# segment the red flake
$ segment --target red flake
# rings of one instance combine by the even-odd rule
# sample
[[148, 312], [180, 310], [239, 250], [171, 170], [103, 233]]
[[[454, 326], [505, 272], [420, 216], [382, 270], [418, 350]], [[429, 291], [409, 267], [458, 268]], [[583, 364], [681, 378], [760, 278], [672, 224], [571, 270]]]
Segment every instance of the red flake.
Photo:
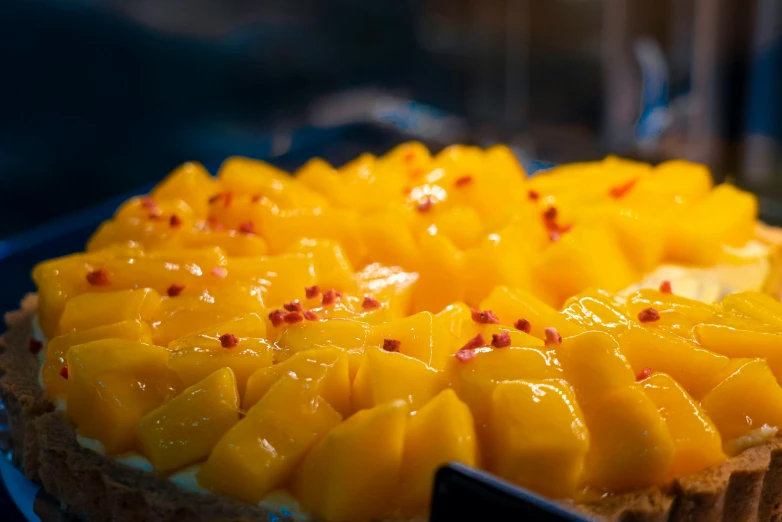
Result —
[[467, 342], [460, 350], [471, 350], [482, 347], [486, 346], [485, 340], [482, 334], [478, 332], [478, 334]]
[[177, 227], [181, 226], [183, 222], [181, 218], [177, 215], [173, 214], [170, 219], [170, 226], [173, 227]]
[[298, 300], [295, 300], [290, 302], [283, 305], [283, 307], [286, 311], [291, 312], [302, 312], [303, 308], [301, 304]]
[[268, 318], [269, 318], [273, 326], [277, 327], [284, 323], [284, 316], [287, 314], [282, 310], [276, 309], [268, 314]]
[[533, 190], [529, 190], [528, 193], [528, 198], [533, 201], [537, 201], [540, 197], [539, 193], [537, 191]]
[[69, 376], [68, 366], [63, 366], [60, 370], [59, 375], [63, 378], [67, 380]]
[[96, 286], [105, 286], [110, 283], [108, 271], [104, 268], [99, 268], [101, 269], [94, 270], [86, 275], [86, 278], [89, 284]]
[[408, 187], [404, 187], [402, 190], [403, 195], [409, 195], [412, 191], [412, 187], [406, 186]]
[[530, 333], [531, 329], [531, 324], [527, 319], [523, 318], [516, 320], [513, 326], [517, 329], [526, 333]]
[[415, 158], [415, 153], [411, 150], [405, 153], [403, 157], [404, 162], [409, 163], [411, 163]]
[[662, 293], [671, 294], [672, 292], [671, 282], [667, 280], [663, 280], [665, 281], [662, 281], [659, 287], [659, 291]]
[[472, 176], [467, 175], [459, 177], [455, 180], [454, 185], [456, 187], [462, 187], [472, 183], [473, 180]]
[[155, 200], [150, 197], [143, 197], [141, 200], [141, 206], [147, 209], [152, 209], [157, 207], [157, 202], [156, 204]]
[[222, 198], [223, 194], [224, 193], [217, 193], [209, 198], [208, 202], [211, 204], [216, 202], [217, 201]]
[[556, 242], [560, 239], [561, 235], [559, 231], [557, 230], [550, 230], [549, 233], [549, 237], [550, 241], [555, 242]]
[[229, 191], [225, 191], [223, 196], [224, 202], [224, 206], [226, 207], [230, 206], [231, 203], [233, 198], [233, 192]]
[[472, 349], [463, 349], [458, 350], [455, 356], [458, 361], [464, 363], [470, 360], [475, 357], [475, 351]]
[[260, 194], [256, 194], [252, 196], [251, 201], [254, 203], [256, 203], [260, 201], [263, 196]]
[[307, 299], [312, 299], [317, 298], [320, 294], [320, 290], [318, 286], [314, 285], [309, 287], [305, 287], [305, 294]]
[[475, 309], [471, 309], [471, 317], [474, 322], [482, 324], [499, 324], [500, 322], [497, 316], [490, 310], [480, 311]]
[[43, 343], [39, 340], [34, 338], [31, 338], [29, 342], [29, 349], [31, 353], [36, 354], [41, 351], [43, 347]]
[[433, 205], [432, 197], [427, 195], [422, 198], [419, 202], [417, 208], [418, 212], [426, 212], [430, 210]]
[[610, 195], [615, 198], [619, 198], [625, 195], [634, 186], [638, 179], [634, 179], [624, 184], [610, 189]]
[[308, 320], [312, 321], [316, 321], [318, 320], [318, 316], [317, 315], [314, 311], [310, 310], [307, 310], [303, 312], [303, 317]]
[[238, 230], [239, 232], [247, 234], [254, 234], [255, 230], [253, 222], [248, 221], [239, 225]]
[[365, 296], [362, 303], [362, 308], [366, 310], [374, 310], [380, 308], [382, 305], [378, 300], [368, 296]]
[[239, 340], [235, 335], [228, 333], [221, 335], [219, 339], [222, 347], [227, 348], [232, 348], [238, 346]]
[[170, 285], [171, 286], [167, 289], [167, 293], [169, 297], [175, 297], [181, 294], [182, 291], [184, 290], [185, 286], [184, 284], [176, 284], [177, 283]]
[[401, 341], [393, 339], [384, 339], [383, 344], [383, 350], [391, 352], [398, 352], [401, 344]]
[[502, 333], [498, 334], [492, 334], [492, 339], [491, 346], [495, 348], [502, 348], [507, 347], [511, 345], [511, 338], [509, 333], [506, 329]]
[[544, 329], [545, 337], [546, 337], [545, 341], [545, 345], [556, 344], [562, 344], [562, 337], [556, 329], [557, 328], [549, 327]]
[[653, 322], [659, 320], [660, 318], [659, 312], [653, 308], [650, 307], [643, 310], [638, 314], [638, 319], [642, 322]]
[[294, 324], [303, 321], [304, 317], [298, 312], [293, 311], [286, 313], [283, 317], [283, 321], [288, 324]]
[[411, 170], [411, 172], [410, 173], [412, 178], [417, 178], [421, 177], [424, 173], [423, 169], [418, 168]]
[[543, 212], [543, 216], [544, 220], [548, 222], [552, 222], [556, 219], [557, 215], [557, 209], [554, 207], [550, 207]]
[[218, 222], [214, 221], [216, 222], [212, 225], [212, 229], [216, 231], [221, 231], [225, 230], [225, 227], [222, 223]]
[[333, 289], [330, 289], [323, 294], [321, 305], [325, 306], [332, 305], [337, 299], [341, 297], [341, 293]]
[[647, 367], [637, 374], [636, 378], [637, 382], [647, 378], [651, 376], [652, 372], [651, 368]]
[[224, 267], [212, 267], [210, 271], [211, 275], [215, 277], [221, 278], [225, 278], [227, 276], [228, 272], [226, 268]]
[[158, 208], [153, 208], [149, 213], [148, 217], [152, 220], [158, 220], [162, 218], [162, 211]]

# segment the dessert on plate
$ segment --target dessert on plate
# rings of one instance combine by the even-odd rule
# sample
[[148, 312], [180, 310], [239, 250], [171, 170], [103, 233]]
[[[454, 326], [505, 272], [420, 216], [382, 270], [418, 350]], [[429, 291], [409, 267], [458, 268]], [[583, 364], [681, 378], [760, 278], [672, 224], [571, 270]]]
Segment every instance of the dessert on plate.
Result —
[[292, 176], [265, 163], [244, 158], [228, 158], [214, 179], [197, 163], [181, 165], [149, 194], [127, 200], [93, 235], [84, 252], [41, 262], [32, 272], [38, 290], [7, 316], [0, 385], [10, 416], [16, 463], [60, 502], [66, 514], [87, 520], [425, 520], [436, 468], [452, 460], [479, 467], [602, 520], [776, 520], [782, 516], [782, 455], [777, 431], [782, 424], [782, 320], [777, 231], [758, 222], [756, 198], [728, 184], [716, 185], [705, 167], [679, 160], [654, 166], [611, 157], [599, 162], [565, 165], [527, 179], [508, 148], [452, 146], [435, 155], [418, 143], [407, 143], [378, 158], [366, 153], [339, 169], [314, 158]]

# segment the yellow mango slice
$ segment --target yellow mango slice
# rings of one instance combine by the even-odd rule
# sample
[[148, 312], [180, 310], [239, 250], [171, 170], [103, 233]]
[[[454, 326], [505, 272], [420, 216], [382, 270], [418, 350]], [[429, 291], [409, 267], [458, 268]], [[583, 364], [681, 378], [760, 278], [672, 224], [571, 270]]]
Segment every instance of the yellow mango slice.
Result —
[[726, 295], [722, 302], [722, 306], [726, 311], [736, 315], [753, 319], [766, 324], [778, 327], [782, 327], [782, 304], [771, 296], [760, 292], [750, 291]]
[[72, 347], [66, 356], [68, 388], [67, 392], [68, 414], [82, 436], [99, 440], [103, 444], [107, 454], [113, 455], [137, 449], [136, 426], [142, 416], [176, 395], [181, 388], [181, 383], [177, 375], [167, 366], [169, 354], [165, 348], [134, 341], [118, 339], [103, 339]]
[[445, 389], [433, 398], [408, 420], [406, 428], [402, 466], [402, 488], [400, 494], [400, 504], [408, 508], [426, 508], [431, 500], [435, 473], [439, 467], [449, 462], [459, 462], [469, 465], [476, 465], [478, 458], [477, 436], [474, 429], [472, 416], [467, 405], [460, 401], [453, 390]]
[[403, 400], [409, 403], [411, 411], [416, 411], [444, 388], [443, 375], [419, 360], [400, 353], [371, 348], [364, 353], [364, 358], [353, 381], [351, 397], [354, 411], [371, 408], [378, 405], [396, 400]]
[[302, 299], [306, 296], [304, 289], [317, 283], [317, 275], [312, 257], [306, 254], [297, 253], [275, 256], [268, 256], [261, 258], [233, 258], [226, 264], [227, 274], [223, 281], [227, 284], [241, 284], [261, 287], [263, 294], [263, 302], [270, 306], [276, 307], [295, 299]]
[[418, 278], [418, 274], [406, 272], [399, 267], [387, 267], [376, 262], [365, 267], [355, 274], [359, 295], [369, 295], [386, 304], [389, 311], [389, 318], [400, 318], [410, 314], [412, 295], [412, 289]]
[[635, 382], [635, 375], [628, 361], [624, 356], [617, 341], [605, 333], [597, 331], [590, 331], [574, 336], [564, 338], [561, 344], [554, 346], [555, 352], [564, 373], [564, 377], [576, 390], [579, 400], [584, 403], [594, 398], [602, 396], [613, 390], [631, 385]]
[[171, 352], [169, 366], [176, 371], [186, 386], [193, 385], [220, 368], [227, 367], [233, 370], [240, 395], [244, 393], [247, 380], [257, 369], [273, 365], [273, 346], [263, 337], [265, 333], [265, 324], [257, 314], [248, 314], [229, 321], [172, 341], [168, 347]]
[[422, 262], [418, 268], [420, 279], [413, 289], [413, 310], [418, 311], [424, 311], [437, 312], [450, 303], [457, 300], [462, 300], [465, 289], [464, 277], [465, 269], [463, 253], [457, 249], [451, 240], [442, 235], [426, 232], [420, 235], [419, 244]]
[[233, 257], [260, 257], [266, 255], [269, 249], [265, 240], [260, 235], [244, 233], [234, 230], [217, 230], [205, 228], [207, 229], [194, 230], [184, 236], [182, 240], [185, 247], [189, 249], [201, 248], [211, 246], [217, 246], [227, 255]]
[[71, 332], [51, 339], [46, 345], [46, 360], [42, 367], [42, 375], [48, 395], [55, 397], [62, 396], [67, 392], [67, 381], [61, 377], [60, 373], [66, 364], [66, 357], [69, 350], [74, 346], [102, 339], [123, 339], [142, 342], [147, 344], [151, 344], [151, 331], [148, 324], [139, 320], [130, 320], [84, 330]]
[[342, 418], [327, 402], [294, 376], [288, 375], [278, 381], [258, 403], [248, 411], [246, 417], [240, 421], [219, 440], [197, 475], [199, 483], [211, 490], [254, 504], [258, 502], [270, 492], [285, 485], [303, 458], [314, 444], [330, 430], [339, 424]]
[[667, 230], [665, 224], [655, 215], [632, 209], [622, 209], [608, 220], [616, 235], [620, 248], [637, 270], [643, 273], [649, 272], [659, 265], [664, 255], [667, 237]]
[[421, 312], [402, 319], [373, 326], [367, 338], [367, 346], [383, 347], [385, 339], [400, 341], [399, 352], [420, 360], [438, 371], [445, 368], [448, 356], [452, 353], [453, 345], [453, 338], [430, 312]]
[[127, 290], [116, 292], [88, 293], [77, 296], [67, 302], [60, 320], [59, 331], [64, 333], [104, 326], [128, 320], [151, 321], [155, 316], [161, 301], [160, 295], [153, 290], [144, 288], [136, 290]]
[[183, 391], [180, 395], [142, 417], [138, 425], [138, 439], [141, 452], [150, 459], [158, 472], [168, 472], [202, 460], [208, 456], [212, 448], [223, 435], [239, 421], [239, 396], [233, 371], [226, 367], [216, 371], [201, 381]]
[[505, 326], [497, 324], [483, 324], [475, 322], [472, 318], [471, 310], [465, 303], [453, 303], [434, 316], [455, 338], [455, 347], [464, 346], [467, 341], [473, 338], [480, 332], [488, 344], [492, 343], [493, 335], [500, 335], [507, 331], [511, 341], [510, 346], [523, 347], [538, 347], [544, 345], [543, 341], [511, 326]]
[[292, 490], [303, 506], [329, 521], [358, 520], [379, 517], [389, 509], [399, 488], [405, 433], [408, 411], [406, 401], [396, 401], [358, 412], [332, 430], [312, 448], [297, 470], [292, 482]]
[[677, 159], [663, 162], [653, 168], [650, 175], [645, 177], [639, 181], [636, 189], [640, 192], [671, 194], [679, 196], [688, 201], [697, 201], [707, 196], [711, 190], [713, 183], [711, 174], [706, 166], [684, 160]]
[[178, 167], [156, 186], [151, 193], [151, 197], [157, 200], [181, 198], [193, 209], [194, 214], [200, 217], [205, 217], [208, 212], [208, 200], [217, 190], [217, 184], [202, 165], [196, 162], [187, 162]]
[[335, 318], [326, 320], [314, 321], [305, 321], [285, 327], [277, 342], [277, 346], [284, 352], [278, 356], [283, 359], [304, 350], [320, 347], [333, 346], [351, 352], [362, 353], [371, 327], [363, 322], [350, 319]]
[[700, 399], [713, 386], [712, 381], [728, 364], [728, 358], [700, 347], [693, 343], [663, 331], [654, 331], [638, 326], [634, 326], [618, 336], [621, 353], [627, 358], [636, 374], [647, 368], [671, 375], [694, 399]]
[[711, 466], [715, 466], [726, 460], [722, 448], [722, 441], [717, 429], [703, 410], [672, 377], [663, 373], [656, 373], [640, 382], [644, 391], [656, 406], [667, 426], [674, 443], [674, 456], [669, 474], [670, 478], [686, 476]]
[[628, 314], [636, 322], [640, 322], [638, 317], [640, 312], [651, 307], [659, 313], [660, 319], [646, 325], [670, 331], [682, 337], [689, 338], [692, 326], [699, 323], [713, 321], [719, 312], [719, 308], [715, 305], [708, 304], [671, 293], [665, 293], [652, 289], [642, 289], [628, 296], [626, 304]]
[[307, 383], [315, 392], [326, 400], [337, 411], [346, 418], [351, 413], [350, 396], [351, 381], [349, 373], [348, 356], [344, 351], [336, 348], [318, 348], [297, 353], [288, 359], [275, 365], [258, 369], [248, 379], [245, 393], [243, 398], [242, 407], [246, 410], [258, 403], [266, 393], [283, 375], [294, 374], [303, 382]]
[[625, 330], [630, 320], [616, 304], [612, 295], [606, 292], [597, 290], [588, 290], [568, 299], [561, 313], [571, 322], [587, 330], [599, 330], [614, 336]]
[[463, 250], [475, 246], [478, 242], [483, 231], [483, 225], [480, 217], [477, 212], [470, 207], [465, 205], [456, 205], [436, 215], [433, 224], [439, 233], [450, 239], [456, 247]]
[[782, 353], [779, 348], [782, 344], [782, 331], [767, 331], [761, 326], [753, 324], [698, 324], [693, 329], [693, 333], [699, 344], [710, 351], [732, 358], [760, 358], [765, 359], [779, 381], [782, 377]]
[[420, 263], [420, 253], [414, 237], [410, 229], [404, 222], [398, 211], [393, 209], [386, 209], [382, 211], [376, 211], [362, 216], [358, 222], [358, 231], [362, 241], [370, 255], [371, 259], [385, 265], [404, 267], [411, 270], [416, 269]]
[[153, 341], [160, 345], [168, 345], [174, 340], [246, 314], [266, 315], [260, 289], [256, 287], [232, 286], [218, 289], [200, 295], [188, 296], [183, 295], [172, 299], [164, 299], [159, 307], [157, 319], [153, 326]]
[[513, 325], [518, 319], [525, 319], [530, 322], [532, 335], [541, 339], [545, 338], [544, 329], [550, 327], [556, 328], [562, 336], [571, 336], [583, 332], [582, 328], [578, 325], [569, 321], [556, 310], [528, 292], [498, 285], [489, 296], [480, 303], [479, 310], [492, 310], [498, 317], [501, 323], [505, 325]]
[[573, 392], [567, 382], [553, 379], [538, 381], [519, 380], [498, 384], [492, 396], [491, 418], [489, 428], [493, 452], [490, 469], [507, 480], [554, 498], [571, 497], [575, 491], [583, 470], [585, 456], [589, 447], [590, 439], [583, 415]]
[[332, 241], [324, 240], [303, 239], [291, 249], [296, 253], [303, 253], [312, 259], [318, 285], [324, 289], [335, 289], [343, 292], [354, 293], [357, 289], [354, 276], [354, 270], [346, 256], [342, 247]]
[[663, 483], [668, 478], [675, 451], [674, 443], [669, 431], [654, 402], [646, 396], [640, 383], [614, 389], [594, 399], [581, 403], [590, 435], [590, 445], [585, 461], [584, 482], [591, 487], [611, 492], [623, 492]]
[[705, 395], [701, 401], [701, 406], [717, 427], [725, 443], [747, 434], [751, 431], [765, 426], [776, 427], [782, 426], [782, 391], [766, 362], [760, 359], [740, 359], [735, 361], [720, 374], [716, 376], [714, 388]]
[[758, 212], [758, 203], [754, 195], [739, 190], [727, 184], [722, 184], [714, 189], [707, 197], [689, 209], [677, 219], [672, 222], [673, 228], [670, 233], [667, 249], [667, 258], [673, 261], [706, 266], [710, 266], [717, 263], [721, 255], [723, 245], [742, 246], [753, 236]]
[[[570, 232], [566, 233], [541, 254], [532, 273], [553, 290], [562, 303], [571, 296], [588, 288], [598, 288], [610, 291], [618, 291], [638, 280], [639, 274], [630, 263], [619, 247], [615, 237], [604, 227], [577, 226]], [[578, 263], [573, 263], [573, 259], [579, 259]]]

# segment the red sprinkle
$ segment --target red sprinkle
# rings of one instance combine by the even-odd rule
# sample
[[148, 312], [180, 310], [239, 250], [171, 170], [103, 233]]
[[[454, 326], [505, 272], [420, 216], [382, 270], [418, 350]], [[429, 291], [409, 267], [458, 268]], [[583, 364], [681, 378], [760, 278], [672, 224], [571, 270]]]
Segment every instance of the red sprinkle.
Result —
[[282, 310], [277, 309], [269, 313], [268, 316], [273, 326], [277, 327], [284, 323], [284, 316], [287, 314]]
[[309, 287], [305, 287], [305, 294], [307, 299], [313, 299], [319, 296], [320, 294], [320, 290], [318, 286], [314, 285]]
[[224, 198], [224, 206], [227, 207], [231, 204], [233, 197], [233, 192], [229, 191], [225, 191], [223, 196]]
[[456, 187], [462, 187], [472, 183], [473, 179], [472, 176], [466, 175], [467, 176], [462, 176], [456, 179], [454, 183], [455, 188]]
[[215, 277], [221, 278], [225, 278], [227, 276], [228, 272], [226, 268], [224, 267], [212, 267], [210, 271], [211, 275]]
[[424, 173], [423, 169], [417, 168], [412, 170], [411, 170], [410, 174], [412, 178], [416, 178], [421, 177]]
[[415, 155], [413, 151], [411, 150], [409, 151], [408, 151], [404, 154], [403, 159], [406, 163], [410, 163], [411, 162], [415, 159]]
[[404, 187], [402, 190], [403, 195], [409, 195], [412, 191], [412, 187], [406, 186], [408, 187]]
[[285, 314], [282, 318], [285, 323], [290, 324], [294, 324], [303, 321], [304, 317], [298, 312], [292, 311], [294, 312], [289, 312]]
[[433, 205], [433, 202], [431, 196], [424, 196], [419, 202], [417, 209], [420, 212], [426, 212], [430, 210]]
[[478, 332], [478, 334], [467, 342], [460, 350], [471, 350], [482, 347], [486, 346], [486, 342], [482, 334]]
[[302, 312], [303, 310], [302, 304], [297, 300], [295, 300], [290, 302], [283, 305], [283, 308], [289, 312]]
[[634, 179], [624, 184], [610, 189], [610, 195], [615, 198], [619, 198], [625, 195], [636, 183], [637, 179]]
[[167, 289], [167, 293], [169, 297], [175, 297], [181, 294], [182, 291], [184, 290], [185, 286], [184, 284], [173, 284]]
[[515, 328], [526, 333], [530, 333], [531, 329], [531, 323], [526, 319], [522, 318], [517, 320], [514, 324]]
[[529, 190], [528, 193], [528, 197], [530, 200], [537, 201], [540, 197], [539, 193], [537, 191], [533, 190]]
[[314, 311], [310, 310], [307, 310], [303, 312], [303, 317], [308, 320], [312, 321], [316, 321], [318, 320], [318, 316], [317, 315]]
[[552, 222], [556, 219], [557, 215], [557, 209], [554, 207], [549, 207], [548, 209], [543, 212], [543, 216], [544, 220], [551, 222]]
[[456, 359], [461, 362], [464, 363], [470, 360], [475, 357], [475, 353], [473, 349], [464, 349], [464, 348], [457, 351], [455, 355]]
[[660, 318], [658, 311], [651, 307], [643, 310], [638, 314], [638, 319], [642, 322], [653, 322], [659, 320]]
[[157, 202], [156, 204], [155, 200], [150, 197], [144, 197], [141, 199], [141, 203], [142, 207], [149, 209], [152, 209], [157, 207]]
[[41, 351], [43, 347], [43, 343], [41, 341], [34, 338], [31, 338], [29, 342], [29, 349], [31, 353], [36, 354]]
[[250, 234], [254, 234], [255, 232], [255, 228], [253, 223], [251, 222], [246, 222], [239, 225], [238, 230], [241, 233]]
[[556, 344], [562, 344], [562, 337], [555, 328], [549, 327], [544, 329], [545, 337], [546, 337], [545, 341], [545, 345]]
[[69, 375], [68, 368], [67, 366], [63, 366], [60, 370], [59, 375], [63, 378], [67, 380]]
[[380, 308], [382, 305], [378, 300], [368, 296], [365, 296], [362, 304], [362, 308], [366, 310], [374, 310]]
[[223, 194], [224, 193], [217, 193], [209, 198], [208, 202], [211, 204], [216, 202], [217, 201], [222, 198]]
[[260, 194], [255, 194], [257, 195], [253, 195], [251, 199], [252, 202], [255, 203], [259, 202], [263, 196]]
[[652, 372], [651, 368], [647, 367], [637, 374], [636, 378], [637, 382], [647, 378], [651, 376]]
[[511, 338], [509, 333], [506, 329], [500, 334], [492, 334], [492, 339], [491, 346], [495, 348], [502, 348], [507, 347], [511, 345]]
[[672, 293], [672, 289], [670, 281], [666, 280], [662, 281], [659, 287], [659, 291], [662, 293], [670, 294]]
[[333, 289], [330, 289], [323, 294], [321, 305], [325, 306], [332, 305], [337, 299], [341, 297], [341, 293]]
[[490, 310], [480, 311], [475, 309], [471, 309], [471, 317], [474, 322], [481, 324], [499, 324], [500, 322], [497, 316]]
[[398, 352], [401, 344], [401, 341], [393, 339], [384, 339], [383, 344], [383, 350], [391, 352]]
[[181, 218], [175, 214], [171, 216], [170, 221], [170, 226], [173, 227], [177, 227], [181, 226], [183, 222]]
[[99, 268], [101, 269], [94, 270], [86, 275], [86, 278], [89, 284], [96, 286], [105, 286], [110, 283], [108, 271], [104, 268]]
[[239, 341], [235, 335], [228, 333], [221, 335], [219, 339], [222, 347], [227, 348], [232, 348], [238, 345]]

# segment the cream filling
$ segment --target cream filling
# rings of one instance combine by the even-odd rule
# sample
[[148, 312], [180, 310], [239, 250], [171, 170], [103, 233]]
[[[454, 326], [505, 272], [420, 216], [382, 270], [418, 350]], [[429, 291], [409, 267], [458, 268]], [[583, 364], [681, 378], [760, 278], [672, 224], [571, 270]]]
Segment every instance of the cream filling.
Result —
[[777, 436], [778, 428], [766, 424], [752, 431], [746, 435], [724, 442], [723, 447], [724, 452], [729, 456], [734, 456], [750, 448], [761, 444]]

